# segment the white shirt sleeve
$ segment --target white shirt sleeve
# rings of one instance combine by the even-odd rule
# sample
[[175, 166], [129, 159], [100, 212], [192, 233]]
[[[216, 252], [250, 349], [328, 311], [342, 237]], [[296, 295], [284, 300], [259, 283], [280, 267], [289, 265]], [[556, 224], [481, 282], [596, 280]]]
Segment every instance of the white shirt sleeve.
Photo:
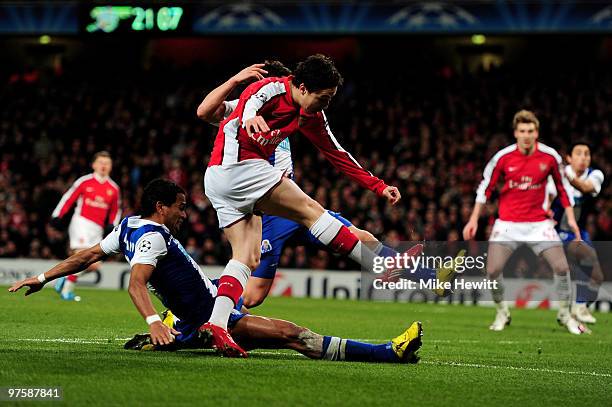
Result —
[[118, 225], [100, 242], [100, 246], [102, 250], [105, 254], [110, 255], [116, 254], [120, 252], [119, 240], [120, 230], [120, 225]]
[[236, 100], [229, 101], [225, 101], [223, 102], [225, 106], [224, 119], [227, 119], [236, 108], [238, 104], [239, 100], [240, 99], [234, 99]]
[[546, 196], [548, 199], [548, 196], [552, 196], [552, 199], [556, 198], [558, 194], [557, 191], [556, 186], [552, 177], [552, 176], [549, 175], [547, 179], [546, 190]]
[[156, 267], [158, 260], [167, 254], [167, 249], [166, 242], [162, 235], [158, 232], [150, 232], [142, 235], [135, 244], [135, 248], [134, 255], [130, 262], [130, 266], [134, 266], [136, 264], [144, 264]]
[[[240, 99], [234, 99], [236, 100], [228, 101], [223, 101], [223, 104], [225, 108], [223, 116], [223, 120], [227, 119], [237, 107], [239, 100]], [[215, 125], [213, 126], [219, 127], [220, 123], [221, 122], [211, 122], [210, 124]]]
[[604, 178], [603, 172], [599, 170], [593, 170], [589, 175], [587, 179], [591, 182], [595, 190], [591, 193], [593, 197], [595, 197], [600, 193], [602, 184], [603, 184]]

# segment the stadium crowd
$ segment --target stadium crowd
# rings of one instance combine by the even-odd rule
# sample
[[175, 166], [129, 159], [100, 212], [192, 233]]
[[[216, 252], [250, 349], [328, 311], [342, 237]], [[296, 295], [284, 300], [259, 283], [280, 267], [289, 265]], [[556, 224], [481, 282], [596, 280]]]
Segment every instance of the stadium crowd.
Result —
[[[513, 142], [511, 123], [513, 114], [521, 108], [531, 109], [540, 117], [540, 140], [563, 153], [573, 140], [587, 140], [592, 144], [593, 163], [607, 175], [612, 174], [612, 140], [612, 76], [609, 71], [567, 74], [560, 72], [534, 73], [501, 69], [464, 74], [447, 69], [392, 72], [373, 81], [365, 74], [344, 72], [346, 81], [327, 112], [331, 128], [339, 141], [366, 168], [400, 190], [404, 198], [395, 208], [336, 172], [306, 139], [291, 139], [295, 169], [295, 181], [326, 208], [339, 211], [355, 224], [394, 245], [403, 240], [459, 240], [470, 213], [484, 166], [495, 151]], [[108, 78], [94, 81], [61, 75], [15, 75], [3, 79], [0, 98], [0, 257], [60, 258], [66, 256], [66, 232], [49, 226], [50, 215], [62, 194], [80, 176], [90, 172], [90, 159], [97, 150], [108, 150], [113, 158], [112, 177], [121, 187], [123, 215], [135, 213], [145, 183], [162, 175], [175, 181], [189, 192], [189, 219], [181, 237], [187, 251], [201, 264], [226, 264], [229, 246], [217, 227], [216, 214], [203, 193], [203, 174], [217, 129], [197, 119], [195, 110], [205, 93], [231, 75], [231, 71], [206, 72], [207, 83], [179, 83], [194, 72], [174, 72], [175, 80], [168, 80], [169, 74], [154, 70], [126, 79]], [[612, 189], [607, 181], [585, 226], [594, 241], [612, 239]], [[279, 266], [342, 269], [355, 266], [322, 251], [314, 257], [311, 249], [292, 247], [286, 249]], [[486, 240], [495, 217], [496, 204], [488, 204], [477, 238]]]

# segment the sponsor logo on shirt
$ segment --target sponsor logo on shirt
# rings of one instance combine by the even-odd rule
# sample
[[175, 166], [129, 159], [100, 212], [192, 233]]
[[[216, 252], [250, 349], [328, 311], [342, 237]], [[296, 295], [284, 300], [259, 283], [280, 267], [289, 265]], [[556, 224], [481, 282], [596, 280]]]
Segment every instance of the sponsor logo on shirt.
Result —
[[278, 145], [285, 137], [281, 135], [281, 131], [277, 129], [271, 131], [268, 133], [254, 133], [249, 137], [262, 146], [266, 146], [270, 144], [274, 145]]

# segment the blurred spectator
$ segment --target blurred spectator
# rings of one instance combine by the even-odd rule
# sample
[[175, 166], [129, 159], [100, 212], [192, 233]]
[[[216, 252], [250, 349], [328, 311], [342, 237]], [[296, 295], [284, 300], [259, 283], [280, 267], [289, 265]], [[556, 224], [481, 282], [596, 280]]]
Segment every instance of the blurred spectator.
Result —
[[[593, 162], [608, 177], [612, 176], [612, 143], [609, 135], [612, 128], [612, 70], [572, 74], [572, 81], [561, 70], [541, 75], [504, 70], [441, 77], [425, 67], [419, 72], [389, 72], [375, 81], [359, 72], [345, 72], [347, 95], [340, 89], [327, 114], [334, 134], [364, 167], [399, 188], [404, 199], [394, 208], [338, 173], [307, 141], [297, 135], [291, 140], [295, 165], [295, 180], [311, 197], [396, 247], [401, 240], [457, 240], [469, 216], [484, 166], [495, 151], [514, 142], [511, 129], [512, 115], [521, 108], [533, 109], [541, 121], [540, 140], [564, 153], [573, 139], [587, 139], [593, 146]], [[231, 251], [218, 228], [215, 212], [203, 193], [203, 174], [217, 129], [196, 119], [195, 110], [204, 92], [230, 73], [219, 69], [219, 75], [193, 75], [187, 69], [170, 74], [153, 69], [144, 73], [110, 80], [72, 77], [68, 80], [54, 78], [33, 84], [16, 81], [5, 86], [0, 95], [0, 257], [65, 257], [65, 236], [47, 226], [54, 205], [76, 177], [88, 171], [90, 157], [95, 150], [108, 150], [114, 158], [113, 178], [119, 183], [123, 199], [123, 214], [135, 214], [144, 185], [155, 177], [165, 176], [184, 186], [189, 194], [189, 219], [180, 237], [195, 260], [204, 264], [225, 264]], [[280, 267], [311, 267], [321, 269], [356, 269], [350, 261], [309, 249], [288, 247], [280, 259]], [[593, 240], [612, 240], [612, 189], [607, 181], [586, 226]], [[483, 213], [477, 239], [487, 239], [497, 208], [492, 202]], [[191, 77], [207, 77], [208, 83], [181, 83]]]

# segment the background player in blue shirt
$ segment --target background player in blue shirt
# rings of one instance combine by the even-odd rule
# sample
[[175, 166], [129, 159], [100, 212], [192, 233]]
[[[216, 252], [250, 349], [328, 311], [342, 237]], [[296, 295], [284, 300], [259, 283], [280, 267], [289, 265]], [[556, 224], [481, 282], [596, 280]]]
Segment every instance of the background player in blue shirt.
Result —
[[[199, 332], [199, 327], [208, 321], [212, 311], [217, 290], [215, 284], [202, 273], [199, 267], [172, 234], [177, 232], [186, 218], [186, 194], [180, 187], [170, 181], [159, 179], [151, 182], [144, 190], [141, 204], [143, 216], [127, 217], [100, 243], [68, 258], [47, 272], [14, 284], [8, 291], [15, 292], [25, 286], [29, 287], [26, 295], [39, 291], [45, 283], [54, 279], [76, 273], [111, 254], [122, 253], [131, 266], [130, 282], [128, 291], [137, 309], [150, 327], [150, 335], [138, 335], [126, 345], [135, 349], [173, 349], [207, 347], [213, 346], [227, 356], [248, 356], [244, 350], [259, 347], [293, 349], [311, 358], [317, 359], [383, 362], [418, 362], [416, 354], [421, 345], [422, 328], [420, 322], [414, 322], [403, 334], [384, 344], [375, 345], [329, 336], [323, 336], [287, 321], [244, 314], [235, 309], [230, 315], [228, 324], [232, 337], [236, 339], [235, 348], [221, 347], [214, 339]], [[164, 325], [154, 306], [148, 293], [147, 284], [151, 285], [163, 302], [178, 319], [172, 327]]]
[[[587, 323], [595, 323], [597, 319], [589, 312], [588, 304], [596, 300], [598, 296], [598, 292], [603, 280], [603, 273], [595, 250], [588, 233], [585, 228], [588, 215], [592, 209], [594, 200], [600, 192], [604, 181], [604, 175], [602, 171], [591, 167], [591, 148], [586, 142], [579, 141], [572, 144], [566, 158], [569, 164], [563, 169], [569, 182], [566, 186], [566, 192], [572, 203], [575, 215], [580, 231], [582, 242], [574, 241], [576, 237], [569, 227], [564, 213], [557, 199], [553, 202], [552, 206], [559, 236], [566, 245], [569, 258], [576, 260], [581, 269], [575, 275], [576, 287], [576, 300], [572, 311], [580, 322]], [[557, 196], [557, 190], [549, 178], [547, 186], [547, 193], [551, 200]]]

